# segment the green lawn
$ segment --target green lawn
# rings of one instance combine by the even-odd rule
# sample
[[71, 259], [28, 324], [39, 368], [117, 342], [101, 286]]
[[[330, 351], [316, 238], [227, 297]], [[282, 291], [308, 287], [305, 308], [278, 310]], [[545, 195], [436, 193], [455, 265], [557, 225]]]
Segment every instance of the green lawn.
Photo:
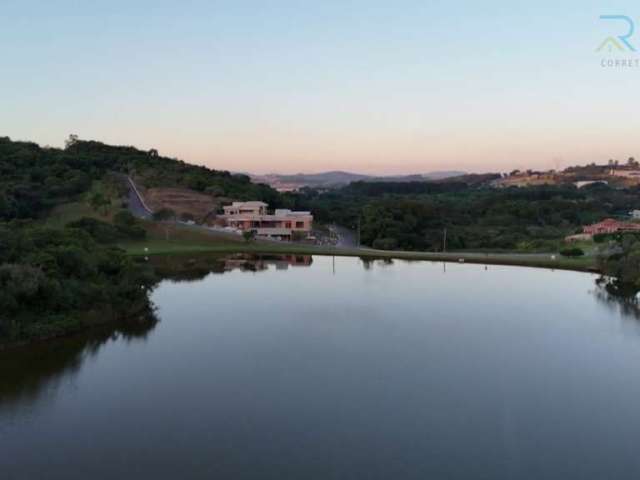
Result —
[[388, 251], [368, 249], [342, 248], [293, 244], [279, 244], [263, 242], [230, 242], [225, 239], [217, 239], [212, 237], [195, 239], [196, 235], [190, 240], [153, 238], [140, 242], [127, 242], [120, 245], [131, 255], [171, 255], [197, 253], [250, 253], [328, 255], [415, 260], [441, 261], [463, 263], [512, 265], [585, 271], [596, 271], [595, 259], [589, 256], [574, 258], [563, 257], [557, 254], [485, 253], [454, 252], [444, 253], [401, 251]]
[[85, 201], [78, 201], [76, 202], [65, 203], [55, 207], [50, 213], [46, 220], [46, 225], [53, 228], [61, 228], [70, 222], [77, 220], [83, 217], [90, 217], [101, 218]]
[[[77, 200], [58, 205], [51, 210], [45, 221], [46, 226], [54, 228], [61, 228], [70, 222], [76, 221], [83, 217], [89, 217], [98, 219], [104, 221], [110, 222], [114, 214], [123, 208], [122, 200], [119, 194], [115, 189], [114, 186], [102, 181], [94, 181], [90, 190]], [[89, 198], [96, 193], [101, 193], [110, 203], [96, 210], [89, 203]]]

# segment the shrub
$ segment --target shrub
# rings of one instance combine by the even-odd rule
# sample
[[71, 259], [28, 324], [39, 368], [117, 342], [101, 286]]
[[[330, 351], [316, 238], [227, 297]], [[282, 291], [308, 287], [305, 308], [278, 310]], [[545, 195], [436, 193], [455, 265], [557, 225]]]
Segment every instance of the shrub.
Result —
[[174, 210], [167, 208], [163, 208], [163, 209], [156, 211], [153, 215], [153, 219], [156, 221], [164, 221], [175, 220], [176, 216], [176, 214]]
[[115, 224], [119, 226], [131, 226], [136, 223], [136, 219], [129, 211], [123, 210], [115, 214], [113, 219]]
[[242, 232], [242, 235], [246, 243], [247, 242], [248, 243], [253, 241], [254, 240], [256, 236], [256, 232], [253, 230], [246, 230]]
[[136, 224], [128, 227], [119, 227], [119, 232], [124, 236], [130, 239], [139, 240], [145, 239], [147, 234], [146, 230], [141, 226]]
[[593, 237], [594, 242], [597, 243], [603, 243], [608, 240], [612, 238], [613, 237], [609, 234], [595, 234]]
[[374, 249], [385, 250], [392, 250], [396, 248], [398, 243], [396, 239], [392, 238], [377, 238], [372, 245]]
[[304, 241], [307, 237], [307, 233], [303, 231], [293, 231], [291, 237], [292, 241], [299, 242]]
[[76, 221], [67, 224], [68, 227], [86, 231], [94, 240], [100, 243], [108, 243], [117, 241], [119, 238], [119, 233], [116, 227], [100, 220], [88, 217], [84, 217]]

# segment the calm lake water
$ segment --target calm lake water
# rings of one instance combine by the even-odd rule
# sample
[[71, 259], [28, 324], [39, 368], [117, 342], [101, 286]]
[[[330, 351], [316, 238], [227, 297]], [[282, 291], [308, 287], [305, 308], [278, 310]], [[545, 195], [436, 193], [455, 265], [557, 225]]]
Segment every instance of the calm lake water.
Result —
[[174, 280], [164, 280], [153, 293], [159, 322], [103, 331], [0, 354], [0, 478], [7, 479], [219, 478], [226, 479], [640, 479], [640, 330], [636, 311], [610, 299], [595, 285], [596, 276], [578, 273], [520, 268], [414, 262], [365, 262], [351, 258], [303, 257], [254, 261], [242, 259], [197, 261], [167, 260], [166, 269]]

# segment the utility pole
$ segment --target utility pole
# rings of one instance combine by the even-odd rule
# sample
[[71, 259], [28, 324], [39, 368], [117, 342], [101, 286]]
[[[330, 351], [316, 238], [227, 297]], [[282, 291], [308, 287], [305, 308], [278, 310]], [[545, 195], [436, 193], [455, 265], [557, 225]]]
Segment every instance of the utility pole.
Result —
[[447, 230], [445, 227], [443, 235], [443, 252], [446, 252], [447, 233]]

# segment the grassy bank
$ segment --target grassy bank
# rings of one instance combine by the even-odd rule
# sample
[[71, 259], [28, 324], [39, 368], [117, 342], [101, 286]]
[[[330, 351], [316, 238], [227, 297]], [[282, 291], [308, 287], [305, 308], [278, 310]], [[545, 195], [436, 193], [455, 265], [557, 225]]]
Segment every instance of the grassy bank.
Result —
[[[71, 201], [58, 204], [49, 212], [44, 221], [45, 226], [53, 228], [62, 228], [69, 223], [75, 221], [79, 220], [84, 217], [94, 218], [102, 221], [111, 222], [115, 213], [126, 207], [123, 202], [123, 198], [120, 184], [111, 177], [109, 179], [95, 180], [89, 190]], [[99, 201], [99, 205], [95, 203], [96, 197]], [[94, 205], [90, 204], [94, 198]]]
[[595, 257], [589, 256], [574, 258], [563, 257], [557, 254], [495, 253], [450, 252], [446, 253], [428, 252], [376, 250], [365, 248], [345, 248], [292, 244], [281, 244], [269, 242], [257, 242], [232, 241], [212, 235], [203, 236], [200, 232], [181, 232], [173, 237], [165, 238], [151, 238], [147, 241], [123, 243], [119, 245], [131, 255], [176, 255], [196, 253], [216, 253], [220, 254], [231, 253], [295, 254], [341, 256], [419, 260], [482, 264], [510, 265], [583, 271], [597, 271]]

